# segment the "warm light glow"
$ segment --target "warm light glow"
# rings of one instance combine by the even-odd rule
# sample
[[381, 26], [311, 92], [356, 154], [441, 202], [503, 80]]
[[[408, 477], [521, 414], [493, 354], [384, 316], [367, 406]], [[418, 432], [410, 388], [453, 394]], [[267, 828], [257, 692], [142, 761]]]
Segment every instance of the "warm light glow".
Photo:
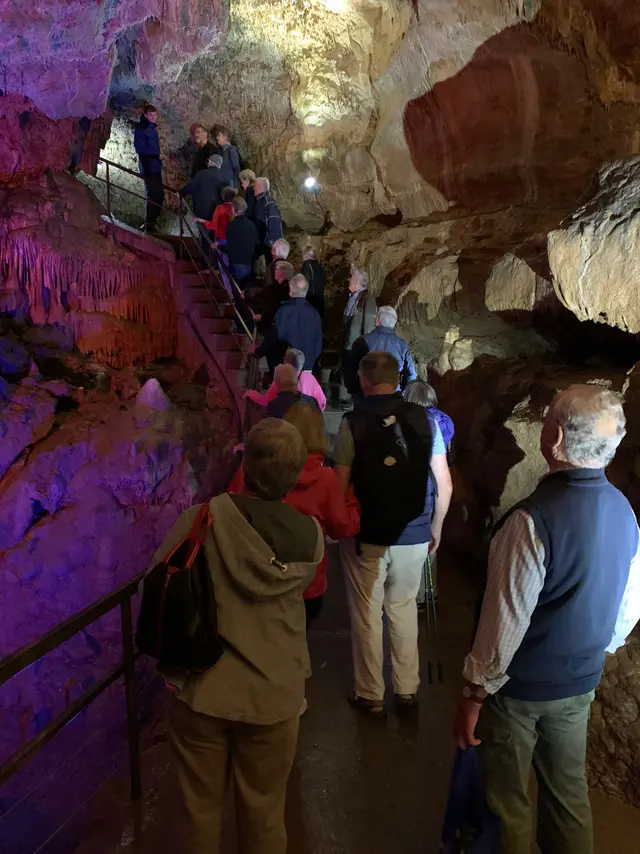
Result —
[[347, 0], [321, 0], [323, 6], [333, 13], [340, 14], [344, 12], [347, 4]]
[[311, 190], [315, 188], [317, 183], [315, 178], [312, 176], [308, 176], [304, 181], [304, 185], [306, 189]]

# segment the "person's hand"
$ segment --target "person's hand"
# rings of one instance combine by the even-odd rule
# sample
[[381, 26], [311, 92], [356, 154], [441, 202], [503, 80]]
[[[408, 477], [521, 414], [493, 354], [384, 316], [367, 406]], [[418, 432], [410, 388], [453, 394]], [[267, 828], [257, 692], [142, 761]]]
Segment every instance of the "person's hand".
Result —
[[203, 223], [206, 221], [202, 218], [194, 217], [195, 221], [199, 223]]
[[439, 546], [441, 538], [441, 529], [433, 528], [432, 526], [432, 537], [429, 546], [429, 554], [435, 554]]
[[233, 449], [233, 454], [235, 455], [242, 454], [244, 451], [244, 445], [245, 444], [242, 443], [235, 445]]
[[463, 697], [460, 700], [454, 720], [453, 734], [458, 747], [464, 750], [471, 746], [476, 748], [482, 742], [474, 736], [479, 717], [482, 708], [482, 704]]
[[255, 321], [260, 321], [262, 318], [262, 316], [263, 315], [254, 313], [253, 316]]
[[251, 344], [249, 348], [249, 353], [254, 355], [257, 348], [257, 343], [255, 342]]

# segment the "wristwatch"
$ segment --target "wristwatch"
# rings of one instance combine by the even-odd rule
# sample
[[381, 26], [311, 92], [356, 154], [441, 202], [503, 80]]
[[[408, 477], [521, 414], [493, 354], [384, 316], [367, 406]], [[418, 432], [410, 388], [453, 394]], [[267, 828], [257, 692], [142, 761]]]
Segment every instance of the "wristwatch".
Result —
[[467, 684], [463, 688], [462, 694], [464, 698], [478, 704], [482, 704], [489, 694], [485, 689], [480, 686]]

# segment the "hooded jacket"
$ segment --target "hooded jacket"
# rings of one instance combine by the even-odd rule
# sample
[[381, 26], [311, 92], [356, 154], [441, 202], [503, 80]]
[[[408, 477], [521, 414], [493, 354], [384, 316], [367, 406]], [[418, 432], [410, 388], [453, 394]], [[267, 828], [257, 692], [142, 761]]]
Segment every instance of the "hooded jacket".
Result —
[[[266, 501], [250, 496], [222, 494], [209, 502], [214, 524], [205, 545], [217, 603], [218, 632], [225, 646], [225, 652], [215, 666], [202, 675], [186, 675], [181, 672], [164, 672], [165, 677], [176, 690], [176, 696], [197, 713], [257, 725], [270, 725], [290, 719], [299, 714], [306, 680], [310, 673], [302, 592], [307, 587], [325, 550], [320, 525], [281, 501]], [[199, 507], [194, 507], [182, 514], [156, 555], [153, 565], [187, 534]]]
[[142, 115], [134, 131], [134, 147], [138, 155], [140, 172], [143, 176], [152, 175], [159, 175], [162, 171], [162, 163], [160, 159], [160, 146], [158, 133], [156, 124], [150, 122], [145, 115]]
[[[284, 501], [306, 516], [314, 517], [321, 526], [323, 533], [336, 540], [354, 536], [358, 533], [360, 521], [360, 506], [351, 488], [345, 493], [338, 480], [335, 470], [325, 465], [323, 455], [316, 453], [310, 453], [295, 488], [285, 496]], [[303, 594], [305, 599], [311, 599], [323, 594], [327, 590], [326, 561], [326, 554], [317, 567], [314, 578]], [[243, 470], [240, 466], [233, 479], [230, 488], [230, 492], [242, 492], [244, 485]]]

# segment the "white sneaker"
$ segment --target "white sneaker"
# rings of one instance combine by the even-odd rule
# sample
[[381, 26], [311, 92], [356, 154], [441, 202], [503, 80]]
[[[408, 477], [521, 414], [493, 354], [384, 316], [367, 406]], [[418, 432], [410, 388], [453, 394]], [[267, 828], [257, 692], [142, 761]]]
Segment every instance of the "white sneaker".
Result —
[[307, 698], [304, 698], [300, 709], [299, 716], [302, 717], [306, 712], [308, 708]]

